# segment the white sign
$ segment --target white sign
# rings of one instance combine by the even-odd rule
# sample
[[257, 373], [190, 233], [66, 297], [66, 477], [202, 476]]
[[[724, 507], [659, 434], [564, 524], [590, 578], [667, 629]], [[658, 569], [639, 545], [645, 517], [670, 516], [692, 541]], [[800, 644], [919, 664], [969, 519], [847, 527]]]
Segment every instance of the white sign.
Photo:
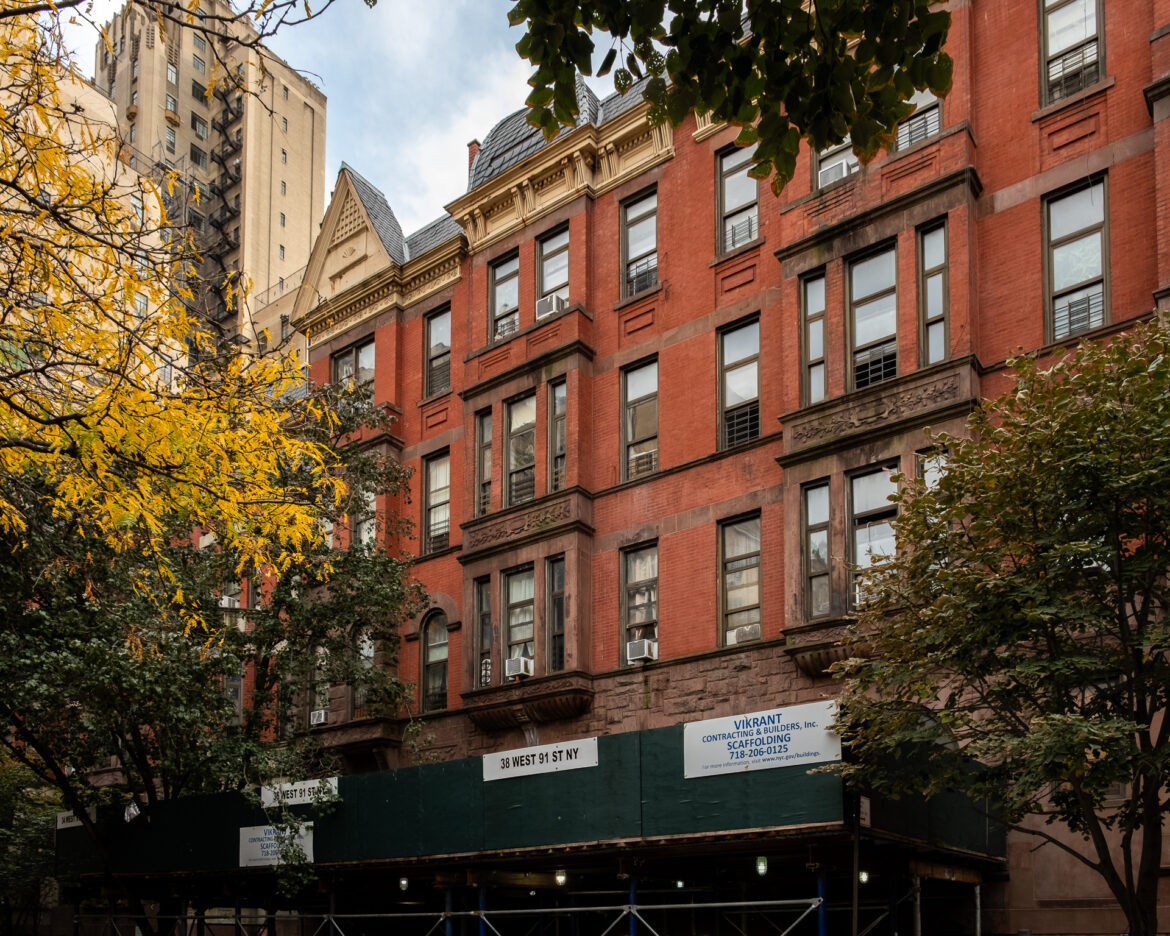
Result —
[[827, 701], [684, 724], [684, 777], [690, 778], [763, 769], [841, 760], [841, 740], [831, 729], [835, 715], [835, 702]]
[[[280, 845], [289, 831], [279, 829], [274, 826], [240, 827], [239, 867], [274, 866], [280, 864]], [[313, 823], [306, 823], [296, 837], [296, 841], [303, 850], [306, 858], [310, 862], [314, 861], [313, 838]]]
[[[70, 828], [78, 828], [82, 827], [82, 822], [74, 813], [70, 811], [56, 813], [56, 829], [59, 830]], [[87, 814], [91, 821], [96, 821], [96, 808], [91, 807], [86, 810]]]
[[282, 784], [274, 787], [268, 786], [261, 787], [261, 805], [266, 808], [281, 805], [289, 806], [298, 805], [310, 805], [319, 797], [336, 798], [338, 791], [338, 777]]
[[488, 781], [537, 774], [593, 767], [598, 765], [597, 737], [524, 748], [483, 755], [483, 780]]

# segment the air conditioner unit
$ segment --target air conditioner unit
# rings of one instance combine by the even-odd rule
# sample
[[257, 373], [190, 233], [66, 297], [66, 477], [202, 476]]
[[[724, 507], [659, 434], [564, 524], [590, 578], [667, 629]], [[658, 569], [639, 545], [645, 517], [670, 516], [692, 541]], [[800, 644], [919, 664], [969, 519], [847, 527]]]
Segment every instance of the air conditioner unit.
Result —
[[832, 182], [845, 177], [846, 173], [846, 166], [844, 162], [839, 162], [828, 166], [820, 170], [818, 174], [818, 185], [822, 187]]
[[761, 635], [760, 623], [757, 623], [735, 628], [731, 633], [732, 638], [730, 643], [737, 644], [760, 639]]
[[505, 660], [505, 678], [528, 676], [533, 676], [533, 659], [526, 657], [514, 657]]
[[328, 713], [326, 709], [311, 710], [309, 720], [310, 726], [319, 726], [326, 725], [328, 720]]
[[630, 663], [642, 661], [654, 661], [658, 659], [658, 652], [657, 641], [652, 639], [639, 639], [627, 643], [626, 652], [627, 659]]
[[559, 312], [567, 307], [567, 301], [558, 295], [550, 295], [537, 300], [535, 313], [537, 318], [539, 318]]

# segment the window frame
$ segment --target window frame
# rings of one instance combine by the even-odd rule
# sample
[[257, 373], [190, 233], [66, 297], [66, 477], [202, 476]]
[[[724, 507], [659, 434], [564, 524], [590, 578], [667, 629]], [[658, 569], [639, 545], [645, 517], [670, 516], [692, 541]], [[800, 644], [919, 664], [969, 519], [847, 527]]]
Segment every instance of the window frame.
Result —
[[[1045, 195], [1042, 200], [1043, 249], [1043, 269], [1045, 296], [1045, 337], [1047, 344], [1066, 340], [1111, 323], [1109, 229], [1109, 199], [1107, 175], [1100, 173]], [[1059, 292], [1054, 288], [1055, 265], [1054, 250], [1085, 237], [1090, 231], [1098, 231], [1100, 238], [1101, 276], [1063, 287]], [[1099, 183], [1102, 191], [1102, 220], [1063, 235], [1054, 241], [1051, 234], [1051, 207], [1061, 200], [1091, 189]], [[1091, 320], [1085, 328], [1071, 329], [1071, 312], [1068, 330], [1057, 335], [1056, 322], [1056, 303], [1059, 298], [1090, 287], [1096, 282], [1100, 282], [1101, 292], [1100, 322], [1093, 324]]]
[[[847, 361], [850, 391], [864, 390], [897, 378], [899, 373], [898, 320], [898, 251], [896, 241], [888, 241], [872, 249], [849, 259], [845, 266], [847, 304], [846, 302], [846, 325], [849, 349]], [[856, 313], [859, 306], [893, 295], [893, 330], [883, 337], [859, 346], [857, 342]], [[888, 253], [892, 255], [893, 285], [858, 297], [853, 292], [853, 272], [861, 264], [878, 258]], [[894, 351], [893, 374], [857, 386], [857, 358], [860, 353], [874, 351], [892, 342]]]
[[[627, 654], [627, 646], [632, 640], [649, 639], [658, 642], [660, 634], [660, 570], [657, 539], [623, 547], [619, 553], [620, 599], [620, 661], [623, 666], [631, 665]], [[653, 601], [654, 613], [651, 621], [636, 624], [631, 622], [630, 611], [635, 606], [631, 601], [631, 593], [636, 587], [653, 582], [654, 597]], [[631, 557], [653, 549], [655, 573], [653, 577], [631, 581], [629, 577], [629, 564]], [[653, 628], [652, 636], [633, 637], [632, 633], [645, 628]]]
[[[569, 227], [567, 223], [557, 227], [540, 237], [537, 241], [536, 276], [536, 287], [537, 301], [557, 295], [567, 306], [569, 299], [570, 269], [570, 250]], [[563, 282], [551, 283], [546, 282], [545, 266], [547, 262], [558, 257], [565, 254], [565, 272]], [[552, 241], [564, 235], [564, 244], [546, 252], [546, 246]], [[537, 315], [537, 319], [545, 317]], [[550, 312], [545, 315], [555, 314]]]
[[[801, 317], [801, 353], [802, 357], [801, 378], [802, 403], [806, 406], [811, 406], [822, 402], [828, 398], [827, 343], [827, 282], [826, 271], [822, 269], [801, 277], [799, 282]], [[820, 308], [814, 311], [810, 310], [809, 295], [809, 286], [816, 281], [820, 281]], [[820, 327], [820, 356], [813, 358], [811, 334], [814, 323]], [[813, 370], [820, 367], [821, 395], [814, 400]]]
[[[511, 506], [532, 501], [535, 497], [535, 469], [537, 409], [535, 391], [515, 398], [505, 403], [505, 423], [504, 488], [505, 506]], [[529, 464], [513, 467], [513, 440], [531, 433], [532, 456]], [[532, 401], [533, 419], [525, 429], [514, 430], [512, 415], [515, 407], [530, 400]], [[514, 492], [513, 477], [522, 475], [527, 472], [531, 473], [531, 489], [526, 496], [517, 496]]]
[[[657, 186], [652, 186], [621, 202], [619, 207], [621, 266], [621, 287], [620, 294], [623, 299], [634, 297], [655, 288], [660, 282], [658, 274], [658, 207]], [[651, 249], [631, 258], [629, 251], [629, 231], [632, 226], [645, 220], [653, 215], [654, 220], [654, 243]], [[652, 198], [655, 206], [631, 217], [630, 211]], [[639, 277], [648, 277], [653, 270], [653, 282], [647, 282], [636, 289], [631, 287], [639, 281]], [[645, 269], [640, 270], [632, 279], [630, 273], [631, 268], [646, 263]], [[653, 265], [648, 263], [653, 257]]]
[[[832, 526], [832, 503], [831, 480], [825, 477], [801, 485], [801, 543], [803, 618], [808, 621], [819, 620], [831, 617], [833, 611]], [[824, 520], [812, 524], [809, 509], [809, 493], [818, 490], [824, 490], [826, 511]], [[823, 532], [825, 541], [824, 568], [814, 568], [812, 561], [812, 536]], [[826, 582], [827, 601], [824, 611], [815, 611], [813, 602], [814, 580], [823, 578]]]
[[[433, 311], [425, 317], [424, 332], [425, 349], [424, 386], [423, 394], [424, 398], [451, 390], [451, 310], [449, 304]], [[446, 318], [447, 345], [446, 350], [436, 353], [433, 332], [436, 321]], [[444, 357], [446, 366], [445, 380], [441, 370]]]
[[[503, 606], [501, 649], [507, 653], [506, 659], [525, 657], [532, 660], [535, 667], [536, 608], [535, 567], [532, 563], [507, 570], [502, 575], [502, 608]], [[527, 625], [531, 628], [531, 634], [527, 639], [513, 640], [513, 610], [520, 611], [527, 608], [530, 615]], [[531, 597], [512, 603], [510, 593], [512, 580], [530, 575], [532, 582]], [[531, 643], [531, 652], [524, 655], [524, 647]], [[514, 657], [513, 647], [521, 648]]]
[[[760, 334], [761, 320], [759, 314], [730, 324], [717, 331], [718, 386], [717, 391], [719, 399], [719, 423], [717, 446], [721, 452], [759, 439], [761, 422], [760, 413], [760, 374], [761, 341]], [[727, 377], [730, 372], [744, 368], [751, 364], [755, 369], [756, 396], [729, 407], [727, 401]], [[729, 363], [726, 359], [725, 341], [730, 335], [754, 326], [756, 330], [755, 352]], [[741, 412], [746, 413], [748, 423], [747, 436], [734, 442], [729, 439], [730, 416]]]
[[[366, 335], [342, 349], [332, 354], [330, 360], [332, 383], [338, 383], [342, 378], [339, 374], [339, 365], [345, 357], [352, 356], [353, 368], [348, 378], [355, 381], [356, 385], [363, 386], [373, 382], [376, 369], [376, 358], [374, 335]], [[362, 352], [369, 348], [371, 353], [370, 368], [370, 375], [368, 379], [360, 382], [357, 379], [360, 372], [359, 366]]]
[[[420, 711], [425, 712], [443, 711], [448, 708], [447, 701], [450, 645], [449, 640], [449, 626], [446, 614], [440, 609], [431, 609], [427, 614], [420, 629], [420, 649], [422, 658], [420, 672]], [[441, 685], [441, 689], [431, 689], [431, 672], [441, 673], [441, 677], [437, 680]], [[443, 647], [441, 658], [435, 659], [432, 655], [432, 648]], [[441, 632], [442, 641], [431, 641], [432, 631]]]
[[[562, 672], [565, 668], [565, 640], [566, 634], [565, 599], [567, 591], [566, 567], [565, 554], [546, 558], [545, 569], [546, 611], [545, 616], [547, 667], [546, 672], [551, 673]], [[559, 589], [555, 571], [559, 567]]]
[[477, 688], [489, 688], [492, 684], [494, 631], [491, 580], [490, 575], [477, 578], [473, 583], [473, 598], [475, 606], [476, 631], [475, 635], [476, 657], [478, 664], [477, 671], [474, 676], [474, 683]]
[[[550, 493], [561, 490], [566, 486], [567, 478], [567, 380], [563, 378], [549, 383], [548, 388], [548, 477], [548, 489]], [[560, 398], [558, 406], [558, 393]]]
[[483, 516], [491, 511], [492, 472], [493, 416], [492, 409], [488, 408], [476, 414], [476, 487], [475, 516]]
[[[754, 164], [752, 158], [756, 149], [756, 143], [746, 147], [729, 146], [716, 153], [717, 233], [717, 252], [720, 257], [761, 237], [759, 223], [759, 181], [748, 174]], [[727, 206], [727, 184], [730, 178], [743, 174], [756, 185], [755, 199], [729, 210]], [[747, 237], [739, 243], [733, 235], [732, 243], [728, 243], [728, 220], [737, 215], [745, 215], [749, 213]], [[745, 161], [728, 166], [727, 160], [732, 157], [745, 157]]]
[[351, 544], [364, 545], [371, 543], [376, 543], [378, 534], [377, 511], [377, 495], [371, 491], [367, 491], [363, 494], [361, 510], [353, 515], [350, 524]]
[[[451, 493], [451, 462], [449, 450], [443, 450], [427, 456], [423, 460], [423, 521], [422, 525], [424, 554], [431, 554], [447, 549], [450, 545]], [[436, 486], [432, 478], [432, 470], [442, 462], [446, 462], [447, 483], [445, 487]], [[446, 500], [434, 500], [435, 496], [444, 496]]]
[[[658, 357], [651, 357], [622, 368], [620, 376], [621, 386], [621, 479], [626, 481], [654, 474], [659, 470], [660, 458], [659, 444], [661, 420], [659, 402]], [[636, 406], [646, 403], [653, 398], [655, 405], [655, 434], [633, 438], [629, 428], [631, 414]], [[629, 377], [636, 372], [651, 365], [655, 367], [654, 391], [633, 399], [629, 397]], [[631, 458], [630, 451], [635, 446], [643, 444], [652, 440], [656, 443], [649, 466], [634, 472], [630, 472]]]
[[[1038, 75], [1040, 86], [1040, 96], [1041, 106], [1055, 104], [1099, 83], [1104, 78], [1105, 46], [1105, 32], [1103, 28], [1104, 8], [1103, 0], [1087, 0], [1095, 9], [1095, 34], [1058, 53], [1051, 53], [1048, 23], [1048, 14], [1067, 6], [1071, 6], [1080, 0], [1037, 0], [1039, 37]], [[1051, 71], [1053, 63], [1093, 43], [1096, 43], [1094, 66], [1095, 75], [1089, 80], [1079, 77], [1088, 71], [1084, 64], [1069, 76], [1078, 76], [1074, 87], [1054, 95]]]
[[[948, 219], [945, 217], [921, 226], [915, 231], [919, 333], [919, 366], [924, 367], [943, 362], [950, 358], [949, 300], [949, 240]], [[942, 263], [932, 267], [926, 267], [926, 238], [940, 230], [942, 235], [943, 250]], [[928, 281], [936, 275], [941, 277], [941, 296], [942, 310], [936, 315], [930, 315]], [[943, 337], [942, 356], [937, 360], [932, 360], [930, 353], [930, 329], [936, 325], [941, 325]]]
[[[943, 101], [928, 90], [918, 91], [907, 101], [916, 105], [915, 111], [901, 121], [896, 130], [892, 152], [900, 152], [939, 135], [944, 127]], [[925, 124], [925, 132], [918, 132], [917, 127]]]
[[[519, 255], [517, 251], [513, 251], [491, 262], [489, 266], [489, 343], [508, 339], [519, 330]], [[516, 289], [516, 304], [502, 309], [498, 308], [500, 286], [514, 281]], [[500, 276], [500, 269], [515, 263], [515, 269]]]
[[[718, 524], [720, 627], [719, 639], [722, 646], [740, 646], [741, 640], [729, 640], [730, 634], [751, 625], [738, 625], [735, 629], [729, 626], [728, 621], [731, 616], [755, 609], [756, 613], [755, 625], [759, 632], [757, 636], [746, 639], [742, 643], [762, 640], [762, 594], [763, 586], [762, 549], [762, 514], [757, 512], [723, 520]], [[756, 604], [730, 609], [728, 576], [739, 569], [728, 569], [732, 563], [745, 562], [754, 559], [754, 565], [743, 565], [741, 569], [756, 568]], [[729, 531], [743, 524], [752, 522], [756, 524], [759, 543], [754, 553], [750, 552], [729, 556], [727, 542]]]
[[[842, 181], [859, 172], [861, 168], [860, 160], [852, 150], [851, 138], [847, 135], [840, 144], [830, 146], [816, 153], [813, 161], [813, 191], [818, 191]], [[827, 162], [836, 164], [837, 160], [845, 166], [844, 175], [823, 182], [821, 176]]]
[[[886, 502], [881, 506], [862, 512], [857, 512], [854, 500], [854, 483], [859, 478], [886, 473], [890, 478], [900, 470], [900, 458], [894, 458], [849, 471], [845, 476], [847, 546], [847, 555], [850, 571], [849, 576], [848, 605], [851, 610], [858, 610], [864, 603], [859, 593], [859, 581], [862, 570], [859, 566], [859, 556], [857, 548], [857, 531], [863, 527], [889, 520], [896, 521], [898, 512], [896, 503]], [[898, 483], [891, 480], [893, 494], [898, 491]], [[870, 568], [878, 563], [872, 563], [864, 568]]]

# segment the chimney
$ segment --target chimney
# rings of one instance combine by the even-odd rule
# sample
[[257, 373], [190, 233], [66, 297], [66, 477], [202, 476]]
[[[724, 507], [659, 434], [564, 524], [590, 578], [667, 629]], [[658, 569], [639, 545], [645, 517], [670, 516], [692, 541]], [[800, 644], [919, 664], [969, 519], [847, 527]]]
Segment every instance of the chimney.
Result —
[[476, 157], [480, 149], [480, 142], [476, 139], [474, 139], [468, 143], [468, 167], [469, 173]]

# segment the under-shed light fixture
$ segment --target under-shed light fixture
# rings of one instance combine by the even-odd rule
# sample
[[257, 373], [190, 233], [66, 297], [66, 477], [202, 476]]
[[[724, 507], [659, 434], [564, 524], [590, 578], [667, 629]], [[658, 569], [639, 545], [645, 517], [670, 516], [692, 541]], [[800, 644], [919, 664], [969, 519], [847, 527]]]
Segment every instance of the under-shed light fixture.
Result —
[[869, 879], [868, 871], [864, 870], [860, 870], [858, 876], [859, 882], [863, 884], [867, 883]]
[[758, 875], [762, 877], [767, 874], [768, 866], [768, 861], [766, 856], [758, 856], [756, 860], [756, 870]]
[[401, 891], [407, 891], [409, 884], [408, 878], [404, 877], [399, 877], [398, 885]]
[[564, 886], [567, 879], [567, 872], [563, 869], [558, 869], [554, 874], [555, 883], [559, 886]]

